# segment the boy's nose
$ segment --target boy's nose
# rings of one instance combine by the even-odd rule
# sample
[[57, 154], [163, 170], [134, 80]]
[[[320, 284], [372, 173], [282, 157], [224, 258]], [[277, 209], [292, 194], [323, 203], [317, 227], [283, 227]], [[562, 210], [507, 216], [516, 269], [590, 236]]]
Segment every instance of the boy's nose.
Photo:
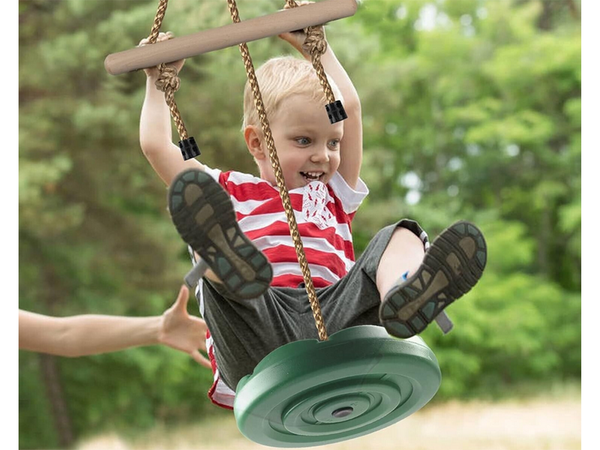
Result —
[[327, 162], [329, 161], [329, 154], [327, 149], [326, 146], [322, 147], [316, 148], [311, 157], [311, 160], [320, 162], [322, 161]]

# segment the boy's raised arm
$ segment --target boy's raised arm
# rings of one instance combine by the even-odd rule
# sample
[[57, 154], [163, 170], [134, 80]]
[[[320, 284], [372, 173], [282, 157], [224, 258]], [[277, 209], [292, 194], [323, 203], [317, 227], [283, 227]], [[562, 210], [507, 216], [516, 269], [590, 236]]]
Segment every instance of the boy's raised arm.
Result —
[[321, 62], [325, 71], [334, 81], [340, 90], [343, 97], [343, 105], [348, 117], [343, 121], [344, 129], [344, 134], [340, 144], [340, 164], [338, 171], [346, 181], [350, 187], [355, 188], [359, 178], [362, 163], [363, 149], [363, 141], [362, 118], [361, 106], [358, 94], [350, 78], [341, 64], [336, 57], [329, 44], [327, 50], [321, 58]]
[[[172, 129], [170, 112], [165, 100], [163, 92], [156, 88], [155, 84], [159, 74], [157, 68], [144, 70], [147, 76], [146, 85], [146, 93], [141, 113], [140, 124], [140, 144], [143, 153], [155, 171], [168, 186], [174, 177], [180, 172], [186, 169], [193, 168], [204, 170], [204, 166], [195, 159], [185, 161], [178, 146], [172, 142]], [[183, 60], [174, 64], [179, 70], [183, 65]], [[168, 35], [161, 33], [159, 40], [168, 39]], [[144, 39], [139, 45], [144, 45], [148, 40]]]
[[[344, 122], [344, 135], [340, 145], [341, 156], [338, 171], [351, 188], [355, 188], [359, 178], [362, 161], [363, 145], [362, 116], [360, 98], [349, 76], [335, 55], [329, 44], [327, 50], [321, 57], [321, 62], [325, 71], [334, 81], [340, 90], [343, 97], [343, 105], [348, 117]], [[310, 55], [305, 52], [302, 47], [306, 38], [306, 34], [302, 32], [295, 32], [281, 34], [279, 37], [288, 42], [299, 51], [306, 59], [311, 60]], [[300, 6], [311, 2], [299, 2]]]

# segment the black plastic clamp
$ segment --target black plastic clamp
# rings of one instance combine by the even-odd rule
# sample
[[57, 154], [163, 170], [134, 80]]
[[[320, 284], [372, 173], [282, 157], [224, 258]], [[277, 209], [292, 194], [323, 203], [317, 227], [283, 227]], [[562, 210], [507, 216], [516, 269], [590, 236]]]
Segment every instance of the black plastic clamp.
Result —
[[179, 146], [181, 150], [184, 160], [188, 160], [196, 157], [200, 155], [201, 153], [194, 138], [190, 137], [179, 142]]
[[331, 124], [334, 124], [341, 121], [345, 120], [347, 117], [347, 115], [342, 104], [340, 100], [336, 100], [336, 101], [327, 105], [326, 106], [327, 113], [329, 117]]

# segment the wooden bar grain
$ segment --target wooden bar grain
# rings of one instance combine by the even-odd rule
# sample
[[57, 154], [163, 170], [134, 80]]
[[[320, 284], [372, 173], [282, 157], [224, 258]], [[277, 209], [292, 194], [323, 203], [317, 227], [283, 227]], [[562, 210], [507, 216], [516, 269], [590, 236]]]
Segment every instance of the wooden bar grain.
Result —
[[116, 75], [179, 60], [244, 43], [321, 24], [353, 15], [357, 8], [356, 0], [324, 0], [319, 2], [310, 4], [304, 6], [280, 11], [267, 15], [242, 21], [161, 42], [116, 53], [107, 56], [104, 63], [106, 69], [109, 74]]

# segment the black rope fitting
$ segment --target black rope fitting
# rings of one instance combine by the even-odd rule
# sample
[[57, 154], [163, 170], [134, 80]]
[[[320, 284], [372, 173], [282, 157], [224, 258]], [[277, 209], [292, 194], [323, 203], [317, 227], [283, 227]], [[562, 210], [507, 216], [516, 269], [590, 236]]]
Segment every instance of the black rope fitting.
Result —
[[188, 160], [196, 157], [200, 155], [201, 153], [193, 136], [189, 138], [182, 140], [178, 143], [182, 153], [184, 160]]
[[334, 124], [341, 121], [345, 120], [347, 117], [345, 110], [340, 100], [336, 100], [335, 102], [326, 105], [326, 110], [330, 120], [331, 124]]

